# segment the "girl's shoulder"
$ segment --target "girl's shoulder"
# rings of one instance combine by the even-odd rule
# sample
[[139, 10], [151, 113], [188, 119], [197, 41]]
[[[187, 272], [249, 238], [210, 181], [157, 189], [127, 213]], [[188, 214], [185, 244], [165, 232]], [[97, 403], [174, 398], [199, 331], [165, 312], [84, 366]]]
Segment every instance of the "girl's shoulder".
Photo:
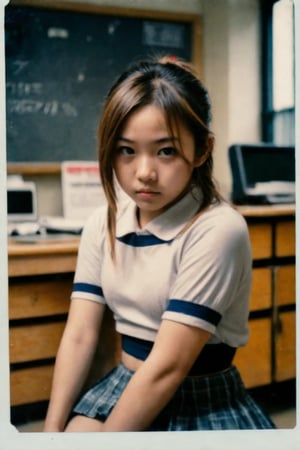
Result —
[[217, 228], [224, 228], [225, 226], [229, 226], [247, 228], [247, 225], [245, 220], [238, 210], [237, 210], [230, 204], [225, 201], [221, 201], [213, 204], [211, 206], [199, 214], [199, 222], [197, 219], [196, 221], [199, 225], [203, 225], [206, 221], [211, 226], [212, 225]]
[[209, 218], [216, 221], [216, 223], [223, 227], [226, 223], [237, 226], [247, 227], [245, 219], [237, 209], [229, 203], [225, 201], [220, 201], [220, 202], [212, 205], [207, 211], [207, 218]]
[[96, 237], [96, 235], [99, 239], [99, 236], [104, 235], [106, 227], [107, 221], [107, 207], [108, 206], [104, 205], [96, 208], [90, 215], [87, 219], [84, 226], [82, 233], [82, 238], [84, 239], [88, 237], [88, 235], [90, 239], [92, 236]]
[[247, 224], [243, 216], [233, 207], [228, 203], [223, 201], [214, 204], [199, 214], [190, 229], [189, 233], [195, 240], [205, 238], [205, 241], [209, 241], [217, 243], [224, 245], [232, 243], [234, 241], [243, 241], [247, 242], [249, 238]]

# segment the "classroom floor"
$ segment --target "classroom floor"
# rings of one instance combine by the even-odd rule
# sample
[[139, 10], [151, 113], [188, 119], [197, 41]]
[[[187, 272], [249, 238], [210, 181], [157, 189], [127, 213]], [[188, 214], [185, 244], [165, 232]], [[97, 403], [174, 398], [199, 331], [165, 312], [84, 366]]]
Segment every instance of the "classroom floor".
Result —
[[[277, 428], [282, 429], [293, 429], [296, 425], [296, 380], [292, 380], [287, 382], [281, 383], [275, 386], [271, 386], [263, 387], [251, 390], [251, 394], [255, 399], [271, 417]], [[16, 425], [17, 430], [21, 432], [41, 432], [43, 428], [43, 420], [33, 420], [28, 423], [20, 423]]]

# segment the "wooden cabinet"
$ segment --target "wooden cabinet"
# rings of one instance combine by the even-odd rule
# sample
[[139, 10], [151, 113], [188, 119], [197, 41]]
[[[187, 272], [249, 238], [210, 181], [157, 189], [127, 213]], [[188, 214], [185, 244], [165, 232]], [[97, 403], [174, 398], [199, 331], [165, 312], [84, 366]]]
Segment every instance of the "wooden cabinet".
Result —
[[[16, 406], [49, 400], [54, 363], [58, 347], [64, 328], [68, 311], [78, 247], [78, 238], [64, 243], [54, 244], [9, 244], [9, 313], [10, 379], [11, 406]], [[90, 374], [87, 383], [94, 381], [96, 374], [100, 376], [109, 370], [115, 363], [120, 352], [118, 339], [114, 329], [114, 322], [111, 314], [107, 312], [105, 318], [93, 369]]]
[[290, 379], [296, 377], [295, 308], [295, 232], [294, 207], [290, 206], [262, 207], [239, 207], [239, 210], [247, 219], [252, 249], [253, 261], [253, 276], [250, 306], [249, 326], [250, 334], [249, 344], [245, 347], [238, 350], [234, 362], [239, 369], [247, 388]]
[[239, 349], [236, 354], [234, 361], [234, 363], [240, 371], [243, 381], [247, 387], [252, 387], [271, 383], [272, 379], [272, 368], [271, 364], [272, 358], [272, 328], [270, 318], [258, 318], [260, 319], [250, 320], [249, 324], [250, 338], [248, 345]]

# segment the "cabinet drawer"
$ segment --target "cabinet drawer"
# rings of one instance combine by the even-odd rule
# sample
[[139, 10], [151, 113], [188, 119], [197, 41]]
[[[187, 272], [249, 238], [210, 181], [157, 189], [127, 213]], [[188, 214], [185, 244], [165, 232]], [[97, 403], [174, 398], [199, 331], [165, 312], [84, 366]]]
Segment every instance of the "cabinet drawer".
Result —
[[25, 325], [10, 328], [9, 333], [10, 359], [10, 363], [17, 363], [38, 360], [55, 357], [57, 352], [58, 346], [64, 329], [65, 323], [63, 322], [54, 323], [34, 325]]
[[277, 296], [276, 300], [278, 305], [292, 304], [295, 303], [296, 298], [296, 294], [295, 265], [288, 265], [286, 266], [281, 266], [277, 268], [276, 281]]
[[35, 280], [28, 282], [11, 279], [9, 289], [9, 318], [14, 319], [40, 317], [65, 313], [68, 311], [71, 291], [72, 289], [72, 279]]
[[254, 268], [252, 274], [252, 285], [250, 301], [250, 310], [252, 311], [262, 309], [266, 309], [271, 308], [272, 304], [272, 272], [270, 268]]
[[49, 400], [53, 373], [53, 365], [48, 365], [39, 367], [17, 370], [10, 373], [10, 385], [11, 405], [14, 406], [41, 401]]
[[248, 388], [267, 384], [271, 382], [272, 371], [271, 368], [271, 320], [267, 318], [265, 319], [257, 319], [249, 321], [250, 335], [249, 343], [244, 347], [238, 349], [234, 359], [234, 363], [240, 371], [243, 381]]
[[295, 330], [296, 322], [296, 315], [294, 311], [287, 312], [283, 312], [279, 313], [279, 323], [280, 325], [275, 332], [276, 354], [275, 382], [287, 380], [296, 377], [296, 334]]
[[276, 256], [280, 257], [289, 256], [295, 256], [295, 221], [290, 221], [288, 222], [281, 222], [276, 225], [275, 248], [275, 252]]
[[252, 252], [253, 259], [257, 259], [270, 258], [272, 255], [272, 228], [270, 224], [249, 224], [248, 226], [251, 244]]

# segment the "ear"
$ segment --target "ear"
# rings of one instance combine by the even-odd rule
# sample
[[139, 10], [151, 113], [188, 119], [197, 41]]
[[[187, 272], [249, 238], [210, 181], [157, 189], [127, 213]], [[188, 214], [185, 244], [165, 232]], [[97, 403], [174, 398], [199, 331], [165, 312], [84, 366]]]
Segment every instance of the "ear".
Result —
[[212, 134], [209, 134], [206, 141], [206, 145], [205, 150], [200, 156], [195, 159], [194, 164], [194, 168], [199, 167], [204, 163], [212, 152], [214, 145], [215, 138], [214, 137]]

